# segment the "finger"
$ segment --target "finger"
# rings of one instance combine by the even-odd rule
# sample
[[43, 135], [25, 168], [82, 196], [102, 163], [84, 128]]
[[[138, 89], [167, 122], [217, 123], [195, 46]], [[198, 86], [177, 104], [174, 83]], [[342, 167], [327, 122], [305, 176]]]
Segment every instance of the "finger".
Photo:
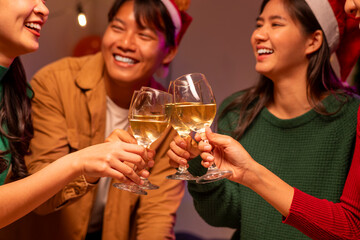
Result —
[[204, 152], [200, 154], [200, 155], [203, 160], [203, 162], [208, 162], [212, 163], [214, 160], [214, 156], [209, 153]]
[[[140, 177], [132, 168], [125, 164], [115, 159], [112, 160], [114, 161], [110, 161], [110, 165], [113, 170], [116, 170], [124, 176], [128, 178], [132, 181], [137, 184], [143, 184], [143, 182]], [[119, 180], [121, 179], [116, 178]]]
[[226, 147], [230, 145], [232, 141], [232, 138], [228, 136], [215, 133], [212, 132], [210, 128], [206, 128], [206, 136], [210, 143], [218, 146], [225, 147]]
[[194, 139], [198, 142], [200, 142], [202, 139], [200, 134], [198, 133], [196, 133], [194, 137]]
[[[136, 144], [123, 142], [118, 141], [116, 142], [112, 142], [108, 144], [113, 144], [113, 148], [112, 151], [117, 152], [126, 152], [130, 153], [137, 154], [145, 158], [147, 157], [146, 150], [145, 148], [141, 146]], [[122, 150], [124, 151], [121, 151]]]
[[211, 152], [213, 147], [208, 143], [203, 141], [201, 141], [200, 143], [199, 141], [198, 147], [200, 151], [205, 152]]
[[167, 155], [170, 159], [170, 164], [171, 166], [176, 168], [177, 167], [180, 165], [185, 165], [187, 164], [187, 160], [179, 156], [170, 149], [169, 151], [168, 149]]
[[118, 157], [118, 160], [124, 163], [131, 163], [126, 165], [131, 166], [135, 165], [138, 170], [141, 170], [145, 168], [146, 165], [147, 167], [147, 163], [141, 155], [126, 152], [122, 152], [120, 157]]
[[116, 129], [106, 138], [105, 142], [114, 141], [119, 141], [119, 140], [127, 143], [131, 143], [136, 144], [137, 142], [135, 138], [126, 131], [121, 129]]
[[175, 154], [180, 157], [183, 158], [187, 159], [190, 158], [190, 153], [181, 147], [176, 143], [173, 140], [170, 144], [170, 148], [174, 153]]
[[186, 149], [187, 145], [186, 141], [182, 138], [180, 136], [176, 136], [174, 139], [174, 141], [176, 144], [178, 146], [184, 149]]
[[154, 159], [154, 158], [156, 154], [156, 152], [152, 149], [147, 148], [146, 150], [148, 159]]
[[144, 170], [139, 171], [137, 174], [142, 177], [144, 178], [148, 178], [150, 174], [149, 173], [146, 169], [142, 169]]

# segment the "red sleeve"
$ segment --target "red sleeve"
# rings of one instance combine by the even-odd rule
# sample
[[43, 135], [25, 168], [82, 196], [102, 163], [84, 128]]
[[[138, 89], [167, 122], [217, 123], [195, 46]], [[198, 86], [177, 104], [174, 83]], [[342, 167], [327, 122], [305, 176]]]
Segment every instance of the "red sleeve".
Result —
[[283, 222], [296, 228], [313, 239], [332, 239], [336, 240], [343, 239], [360, 239], [360, 120], [360, 111], [358, 111], [358, 119], [356, 143], [352, 162], [340, 200], [340, 203], [335, 203], [325, 200], [316, 198], [305, 193], [295, 188], [294, 196], [289, 215]]

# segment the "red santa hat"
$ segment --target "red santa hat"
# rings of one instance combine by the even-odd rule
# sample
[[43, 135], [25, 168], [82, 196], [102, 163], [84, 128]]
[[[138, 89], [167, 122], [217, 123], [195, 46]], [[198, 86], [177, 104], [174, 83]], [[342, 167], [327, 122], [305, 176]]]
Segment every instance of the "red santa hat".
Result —
[[356, 20], [345, 13], [344, 8], [345, 0], [305, 0], [313, 12], [323, 30], [331, 52], [336, 52], [340, 67], [341, 80], [345, 82], [347, 78], [360, 56], [360, 35], [359, 24]]
[[190, 24], [192, 20], [192, 17], [185, 12], [189, 6], [190, 2], [190, 0], [161, 0], [161, 1], [164, 5], [168, 11], [171, 17], [173, 23], [175, 27], [175, 34], [176, 44], [178, 45], [180, 42], [183, 36]]

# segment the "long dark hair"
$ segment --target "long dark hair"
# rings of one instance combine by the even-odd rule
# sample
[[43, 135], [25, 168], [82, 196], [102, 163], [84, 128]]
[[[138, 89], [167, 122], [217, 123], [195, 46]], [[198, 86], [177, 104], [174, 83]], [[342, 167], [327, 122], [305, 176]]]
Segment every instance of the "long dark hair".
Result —
[[[321, 114], [328, 115], [335, 114], [336, 112], [331, 113], [327, 112], [321, 101], [325, 93], [333, 94], [335, 93], [345, 95], [354, 93], [353, 89], [345, 87], [337, 77], [332, 68], [330, 62], [330, 51], [325, 36], [324, 41], [318, 50], [308, 56], [309, 64], [307, 71], [307, 97], [314, 110]], [[265, 106], [273, 101], [273, 90], [274, 88], [272, 80], [262, 75], [261, 75], [258, 84], [246, 90], [244, 94], [238, 97], [224, 109], [219, 117], [220, 120], [229, 110], [239, 109], [239, 120], [236, 128], [232, 133], [233, 137], [239, 139], [244, 133], [251, 123]], [[317, 30], [322, 30], [318, 22], [311, 9], [304, 0], [283, 0], [284, 6], [293, 20], [300, 23], [302, 32], [307, 35], [313, 33]], [[266, 5], [271, 0], [264, 0], [261, 6], [260, 13], [262, 13]], [[349, 99], [346, 97], [338, 101], [343, 101], [338, 111], [341, 107]]]
[[145, 27], [144, 24], [155, 28], [161, 32], [165, 34], [166, 40], [166, 45], [169, 47], [173, 47], [176, 45], [175, 38], [175, 27], [169, 14], [166, 8], [160, 0], [116, 0], [112, 6], [108, 14], [108, 21], [111, 22], [115, 16], [122, 5], [124, 3], [127, 1], [134, 1], [134, 7], [135, 17], [137, 24], [141, 27]]
[[12, 180], [17, 180], [28, 175], [27, 169], [24, 160], [24, 156], [29, 153], [29, 143], [33, 136], [33, 129], [31, 117], [31, 101], [30, 97], [34, 94], [31, 89], [26, 80], [25, 72], [19, 57], [16, 57], [2, 80], [3, 89], [1, 94], [3, 95], [0, 105], [0, 134], [4, 137], [8, 139], [9, 149], [5, 151], [0, 152], [0, 165], [1, 167], [0, 172], [3, 172], [7, 166], [7, 161], [3, 158], [7, 154], [11, 153], [12, 175]]

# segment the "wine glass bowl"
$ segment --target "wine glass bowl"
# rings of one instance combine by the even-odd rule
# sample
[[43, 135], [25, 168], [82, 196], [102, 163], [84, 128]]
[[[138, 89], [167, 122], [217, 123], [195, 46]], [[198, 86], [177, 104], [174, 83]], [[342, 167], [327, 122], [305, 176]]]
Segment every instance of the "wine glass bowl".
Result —
[[[180, 119], [176, 111], [175, 106], [178, 103], [173, 103], [166, 106], [168, 111], [171, 116], [170, 121], [171, 126], [175, 129], [180, 137], [184, 139], [188, 138], [191, 132], [191, 129], [186, 126]], [[178, 180], [195, 180], [198, 178], [194, 176], [189, 172], [188, 173], [187, 166], [185, 165], [179, 165], [178, 169], [177, 169], [176, 173], [169, 175], [166, 177], [167, 179]], [[174, 93], [173, 88], [174, 90], [174, 81], [171, 81], [169, 85], [168, 91], [171, 95], [172, 94]]]
[[[173, 102], [173, 96], [166, 92], [151, 88], [143, 88], [138, 91], [135, 91], [130, 105], [128, 119], [132, 133], [138, 144], [148, 149], [152, 143], [158, 139], [168, 126], [170, 118], [169, 112], [166, 109], [166, 104], [169, 104]], [[151, 190], [160, 188], [153, 184], [146, 178], [142, 178], [144, 181], [144, 185], [140, 186], [135, 184], [116, 183], [115, 187], [140, 194], [143, 194], [145, 188], [146, 189]]]
[[[210, 127], [216, 115], [216, 101], [211, 87], [203, 73], [192, 73], [191, 74], [187, 74], [180, 77], [175, 80], [173, 89], [175, 112], [183, 124], [193, 131], [201, 134], [203, 141], [208, 142], [204, 134], [206, 125]], [[217, 181], [229, 177], [232, 173], [231, 171], [218, 169], [214, 163], [213, 165], [209, 167], [206, 174], [196, 179], [196, 183], [205, 183]]]

